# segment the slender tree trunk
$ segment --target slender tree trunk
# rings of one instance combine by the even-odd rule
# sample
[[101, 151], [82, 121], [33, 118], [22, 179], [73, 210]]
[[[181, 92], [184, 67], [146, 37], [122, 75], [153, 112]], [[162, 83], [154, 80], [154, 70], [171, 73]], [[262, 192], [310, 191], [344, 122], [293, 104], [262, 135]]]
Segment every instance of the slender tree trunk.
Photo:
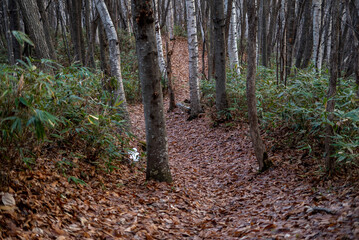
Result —
[[51, 59], [50, 51], [47, 44], [43, 26], [40, 20], [40, 16], [38, 7], [35, 0], [17, 0], [20, 7], [25, 25], [28, 32], [32, 41], [34, 42], [35, 46], [35, 52], [38, 58]]
[[195, 4], [194, 0], [186, 0], [187, 18], [188, 45], [189, 55], [189, 76], [190, 98], [191, 118], [196, 118], [201, 111], [202, 111], [200, 103], [200, 90], [198, 74], [198, 47], [197, 32], [196, 15]]
[[209, 15], [208, 20], [209, 18], [208, 29], [208, 51], [207, 55], [208, 69], [208, 79], [213, 79], [214, 77], [214, 65], [215, 67], [214, 60], [214, 33], [212, 17], [213, 15], [212, 9], [210, 7], [209, 11]]
[[136, 40], [136, 45], [139, 68], [139, 77], [141, 82], [143, 99], [146, 130], [147, 154], [147, 162], [146, 179], [167, 182], [172, 182], [168, 159], [168, 153], [167, 136], [165, 124], [161, 83], [161, 76], [158, 62], [156, 45], [155, 28], [155, 19], [152, 1], [142, 0], [132, 0], [132, 11]]
[[105, 36], [105, 34], [104, 29], [102, 24], [98, 24], [99, 43], [100, 47], [100, 57], [101, 69], [104, 73], [106, 75], [110, 75], [110, 68], [108, 62], [107, 56], [108, 56], [107, 46], [108, 46]]
[[117, 86], [114, 86], [113, 95], [114, 100], [113, 101], [113, 105], [118, 104], [116, 103], [121, 103], [120, 106], [124, 114], [125, 119], [127, 122], [127, 127], [129, 127], [131, 123], [127, 107], [126, 99], [123, 85], [121, 73], [120, 58], [120, 53], [118, 39], [116, 30], [106, 6], [104, 0], [96, 0], [96, 7], [101, 18], [102, 23], [106, 33], [109, 44], [109, 56], [111, 72], [111, 75], [116, 78], [117, 82]]
[[169, 6], [167, 16], [167, 27], [169, 35], [170, 40], [173, 40], [175, 38], [174, 35], [174, 18], [173, 7], [172, 0], [168, 0], [169, 2]]
[[159, 20], [158, 15], [158, 1], [156, 0], [152, 0], [154, 1], [153, 6], [154, 4], [155, 14], [155, 21], [156, 19], [155, 25], [156, 39], [158, 60], [161, 74], [162, 77], [166, 77], [166, 64], [164, 59], [163, 46], [161, 32]]
[[173, 52], [174, 47], [174, 43], [171, 49], [169, 49], [169, 44], [167, 39], [166, 44], [167, 62], [167, 74], [168, 82], [169, 100], [169, 110], [167, 111], [172, 111], [176, 108], [175, 95], [175, 91], [174, 93], [175, 88], [172, 77], [172, 69], [171, 60]]
[[[327, 101], [326, 109], [328, 116], [328, 120], [333, 123], [334, 117], [335, 101], [334, 99], [336, 92], [338, 74], [339, 44], [339, 32], [340, 26], [339, 5], [339, 1], [333, 0], [331, 4], [332, 4], [331, 8], [332, 8], [331, 12], [332, 18], [332, 27], [331, 32], [332, 36], [331, 47], [330, 68], [330, 72], [329, 87], [327, 95], [328, 103]], [[334, 134], [332, 125], [327, 124], [326, 128], [325, 147], [326, 156], [325, 157], [326, 169], [329, 174], [332, 174], [334, 170], [335, 160], [332, 155], [333, 153], [333, 142], [332, 138]]]
[[232, 11], [230, 22], [229, 30], [228, 43], [228, 53], [230, 65], [230, 68], [235, 71], [238, 76], [240, 75], [239, 61], [238, 56], [238, 48], [237, 43], [238, 39], [237, 34], [237, 19], [235, 6], [235, 2], [233, 2], [232, 5], [227, 7], [231, 7]]
[[256, 46], [257, 20], [256, 13], [255, 0], [246, 0], [248, 9], [248, 25], [250, 26], [248, 30], [248, 41], [247, 48], [248, 58], [247, 81], [247, 97], [248, 113], [250, 129], [250, 134], [252, 141], [255, 153], [259, 166], [259, 171], [264, 171], [270, 167], [271, 163], [269, 159], [264, 145], [261, 137], [258, 122], [256, 102], [255, 88], [256, 74]]
[[[21, 29], [20, 26], [20, 19], [19, 8], [17, 3], [16, 0], [9, 0], [9, 10], [10, 30], [13, 31], [18, 31]], [[14, 56], [15, 61], [22, 58], [22, 50], [20, 45], [16, 38], [12, 36], [12, 45]], [[6, 15], [5, 18], [4, 20], [6, 20]]]
[[317, 67], [318, 55], [318, 50], [320, 43], [320, 38], [321, 20], [320, 22], [321, 16], [321, 0], [313, 0], [313, 53], [312, 57], [315, 67]]
[[267, 24], [268, 18], [267, 20], [268, 11], [269, 5], [268, 7], [269, 0], [260, 0], [260, 14], [261, 12], [260, 21], [260, 27], [259, 31], [260, 37], [260, 47], [262, 59], [261, 58], [261, 63], [264, 67], [268, 67], [268, 47], [267, 42], [268, 44], [267, 37]]
[[287, 3], [287, 8], [286, 27], [287, 31], [286, 32], [286, 51], [285, 80], [285, 85], [287, 84], [287, 80], [290, 74], [292, 65], [293, 51], [295, 45], [296, 31], [296, 15], [295, 11], [296, 1], [294, 0], [288, 0]]
[[214, 50], [215, 66], [216, 92], [216, 105], [217, 111], [222, 113], [226, 111], [228, 106], [226, 91], [226, 64], [225, 31], [225, 24], [224, 9], [223, 0], [212, 0], [212, 7], [214, 28], [215, 52]]
[[244, 60], [245, 46], [244, 40], [245, 38], [247, 26], [247, 18], [246, 20], [247, 12], [247, 7], [246, 0], [240, 0], [242, 1], [241, 18], [241, 27], [240, 44], [239, 53], [241, 64], [242, 64]]
[[87, 33], [86, 36], [87, 43], [86, 62], [86, 66], [93, 68], [96, 68], [95, 64], [94, 51], [95, 42], [91, 40], [94, 40], [95, 39], [91, 36], [95, 36], [95, 32], [93, 28], [92, 29], [91, 18], [92, 1], [90, 0], [85, 0], [85, 20]]
[[13, 49], [13, 41], [12, 34], [10, 28], [10, 24], [8, 14], [8, 9], [7, 0], [3, 0], [3, 5], [2, 3], [4, 17], [5, 35], [6, 36], [7, 46], [8, 60], [10, 65], [14, 65], [15, 63], [15, 61]]

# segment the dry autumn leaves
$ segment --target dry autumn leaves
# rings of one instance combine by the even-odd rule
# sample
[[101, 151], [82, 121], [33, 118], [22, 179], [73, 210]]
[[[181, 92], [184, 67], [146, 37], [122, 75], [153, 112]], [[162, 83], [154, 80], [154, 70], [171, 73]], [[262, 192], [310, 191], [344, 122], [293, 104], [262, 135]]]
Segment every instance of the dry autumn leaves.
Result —
[[[68, 179], [59, 171], [56, 162], [67, 152], [55, 153], [44, 153], [35, 167], [31, 170], [10, 172], [10, 176], [16, 179], [8, 191], [1, 194], [0, 216], [1, 238], [6, 239], [253, 239], [359, 239], [359, 197], [355, 188], [340, 181], [323, 181], [312, 171], [307, 173], [305, 163], [300, 163], [301, 153], [277, 151], [271, 157], [275, 166], [263, 174], [257, 174], [255, 157], [245, 124], [227, 128], [222, 126], [212, 129], [210, 119], [204, 115], [192, 121], [186, 121], [187, 115], [177, 109], [166, 116], [169, 145], [170, 162], [174, 183], [168, 184], [145, 181], [142, 160], [133, 165], [125, 165], [109, 174], [88, 165], [77, 162], [80, 167], [72, 175], [77, 176], [84, 174], [85, 183], [76, 182], [76, 178]], [[173, 55], [173, 66], [179, 100], [183, 100], [188, 96], [186, 79], [187, 71], [183, 55], [187, 53], [186, 40], [178, 40]], [[137, 126], [135, 133], [142, 139], [144, 135], [144, 123], [141, 105], [132, 105], [130, 109], [133, 126]]]

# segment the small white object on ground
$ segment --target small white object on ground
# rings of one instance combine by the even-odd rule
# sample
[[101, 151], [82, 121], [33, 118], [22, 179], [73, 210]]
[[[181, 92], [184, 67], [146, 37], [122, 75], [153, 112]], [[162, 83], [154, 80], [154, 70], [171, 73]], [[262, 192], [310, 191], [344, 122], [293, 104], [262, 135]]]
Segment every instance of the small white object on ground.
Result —
[[139, 160], [139, 151], [138, 153], [137, 148], [133, 148], [133, 149], [128, 151], [129, 155], [130, 155], [130, 159], [134, 162], [138, 162]]

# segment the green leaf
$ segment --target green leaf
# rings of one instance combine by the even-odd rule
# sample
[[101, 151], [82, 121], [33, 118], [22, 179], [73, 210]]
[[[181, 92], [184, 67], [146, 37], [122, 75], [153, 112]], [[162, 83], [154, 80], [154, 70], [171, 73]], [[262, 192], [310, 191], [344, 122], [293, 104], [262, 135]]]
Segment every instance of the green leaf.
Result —
[[28, 35], [23, 32], [19, 31], [12, 31], [12, 33], [22, 47], [24, 47], [24, 43], [26, 42], [27, 43], [33, 47], [35, 46], [33, 42], [31, 40]]

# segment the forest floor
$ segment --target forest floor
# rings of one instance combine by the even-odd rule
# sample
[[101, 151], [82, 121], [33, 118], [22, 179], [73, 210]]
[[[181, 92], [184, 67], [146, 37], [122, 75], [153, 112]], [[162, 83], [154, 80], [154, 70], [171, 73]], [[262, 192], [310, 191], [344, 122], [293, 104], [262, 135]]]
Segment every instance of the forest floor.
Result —
[[[0, 238], [39, 239], [210, 239], [359, 239], [359, 198], [356, 187], [342, 180], [324, 180], [320, 172], [312, 170], [306, 172], [307, 165], [298, 163], [302, 155], [286, 150], [272, 153], [270, 157], [275, 166], [260, 175], [257, 171], [257, 164], [248, 135], [248, 127], [245, 122], [229, 127], [223, 126], [213, 127], [213, 122], [205, 113], [195, 120], [187, 121], [188, 115], [177, 109], [166, 115], [171, 173], [175, 182], [170, 184], [145, 181], [144, 165], [143, 160], [131, 166], [124, 165], [119, 169], [109, 173], [100, 172], [93, 167], [82, 165], [87, 168], [88, 178], [85, 185], [69, 183], [67, 178], [57, 170], [58, 156], [40, 158], [38, 163], [32, 170], [12, 172], [12, 176], [17, 179], [9, 192], [15, 196], [16, 210], [10, 210], [0, 205], [0, 226], [7, 226], [1, 230]], [[177, 102], [188, 98], [187, 44], [185, 40], [177, 40], [172, 61], [175, 80]], [[145, 140], [142, 104], [131, 105], [131, 117], [135, 133], [140, 139]], [[165, 104], [168, 109], [167, 98]]]

